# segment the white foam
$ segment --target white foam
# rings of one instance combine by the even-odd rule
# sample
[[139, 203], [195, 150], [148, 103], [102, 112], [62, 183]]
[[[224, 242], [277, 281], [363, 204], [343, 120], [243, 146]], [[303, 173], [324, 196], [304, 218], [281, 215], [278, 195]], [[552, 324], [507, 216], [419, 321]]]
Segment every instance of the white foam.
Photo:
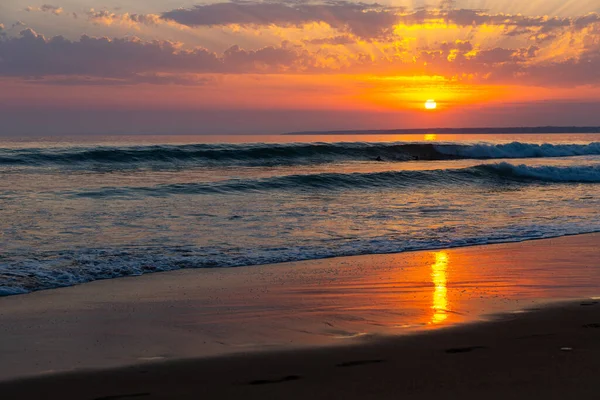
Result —
[[516, 142], [505, 144], [478, 144], [462, 146], [463, 145], [436, 145], [435, 147], [438, 152], [446, 155], [468, 158], [482, 159], [509, 158], [559, 157], [579, 156], [588, 155], [600, 155], [600, 142], [595, 142], [588, 144], [536, 144]]
[[490, 165], [487, 167], [497, 170], [502, 174], [551, 182], [570, 182], [593, 183], [600, 182], [600, 165], [568, 166], [528, 166], [523, 164], [519, 165], [515, 165], [504, 162], [497, 164]]

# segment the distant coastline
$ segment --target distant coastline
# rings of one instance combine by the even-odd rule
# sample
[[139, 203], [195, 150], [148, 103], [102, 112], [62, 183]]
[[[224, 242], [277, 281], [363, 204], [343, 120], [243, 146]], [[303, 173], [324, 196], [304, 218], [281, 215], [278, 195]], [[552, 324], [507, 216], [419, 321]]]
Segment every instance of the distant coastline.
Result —
[[305, 131], [284, 133], [284, 135], [351, 135], [374, 134], [566, 134], [571, 133], [575, 134], [588, 133], [600, 133], [600, 127], [562, 126], [540, 126], [538, 127], [501, 127], [493, 128], [489, 127], [473, 128], [441, 128], [419, 129], [401, 129], [379, 130], [345, 130], [323, 131]]

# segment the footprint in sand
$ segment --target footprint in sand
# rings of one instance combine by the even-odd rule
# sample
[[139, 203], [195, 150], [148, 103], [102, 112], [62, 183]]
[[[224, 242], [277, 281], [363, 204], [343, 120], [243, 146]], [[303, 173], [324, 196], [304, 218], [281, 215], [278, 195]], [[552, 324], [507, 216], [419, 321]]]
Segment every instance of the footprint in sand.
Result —
[[150, 396], [150, 393], [135, 393], [131, 394], [125, 394], [108, 396], [95, 398], [94, 400], [117, 400], [131, 398], [141, 397]]
[[485, 349], [488, 347], [484, 346], [469, 346], [471, 347], [466, 347], [454, 348], [446, 349], [445, 352], [450, 354], [463, 353], [470, 352], [479, 349]]
[[248, 385], [255, 385], [272, 384], [279, 383], [301, 379], [301, 377], [296, 375], [290, 375], [279, 379], [267, 380], [255, 380], [248, 383]]
[[336, 365], [336, 367], [350, 367], [364, 365], [370, 364], [381, 363], [385, 361], [386, 360], [356, 360], [358, 361], [354, 361], [344, 362]]

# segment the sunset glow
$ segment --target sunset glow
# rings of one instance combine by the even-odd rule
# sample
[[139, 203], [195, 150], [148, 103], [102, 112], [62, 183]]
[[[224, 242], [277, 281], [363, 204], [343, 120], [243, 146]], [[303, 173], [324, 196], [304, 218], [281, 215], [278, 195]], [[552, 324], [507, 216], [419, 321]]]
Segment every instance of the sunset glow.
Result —
[[[122, 5], [110, 6], [90, 0], [84, 4], [24, 4], [19, 0], [10, 0], [0, 6], [0, 78], [3, 86], [0, 97], [4, 129], [12, 133], [40, 128], [55, 132], [82, 131], [68, 120], [73, 118], [90, 131], [119, 126], [118, 116], [136, 112], [137, 118], [129, 121], [132, 131], [164, 131], [151, 119], [158, 118], [180, 121], [170, 128], [182, 133], [227, 131], [280, 132], [292, 119], [300, 129], [496, 126], [505, 124], [508, 110], [513, 125], [599, 125], [598, 114], [590, 111], [600, 99], [597, 88], [600, 83], [600, 10], [594, 1], [563, 2], [558, 0], [521, 3], [505, 0], [458, 1], [452, 6], [420, 8], [415, 2], [396, 2], [386, 5], [357, 2], [223, 2], [198, 4], [186, 1], [174, 10], [154, 0], [129, 9]], [[242, 122], [217, 115], [228, 110], [242, 111], [253, 117]], [[424, 105], [427, 110], [439, 109], [437, 113], [422, 113], [425, 99], [436, 99]], [[29, 118], [33, 113], [46, 119]]]
[[113, 399], [129, 397], [188, 399], [288, 398], [292, 400], [440, 398], [584, 398], [600, 391], [596, 371], [600, 342], [593, 340], [600, 304], [600, 0], [0, 0], [0, 305], [2, 320], [0, 334], [0, 391], [5, 399]]

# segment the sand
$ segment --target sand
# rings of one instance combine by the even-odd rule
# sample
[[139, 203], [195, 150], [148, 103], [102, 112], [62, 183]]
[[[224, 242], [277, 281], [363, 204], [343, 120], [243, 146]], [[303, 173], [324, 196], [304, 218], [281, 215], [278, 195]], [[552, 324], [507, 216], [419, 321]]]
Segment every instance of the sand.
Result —
[[182, 271], [112, 280], [0, 299], [0, 393], [6, 398], [116, 399], [121, 398], [355, 398], [431, 398], [439, 396], [505, 398], [578, 398], [595, 395], [600, 386], [595, 378], [600, 362], [600, 305], [593, 299], [600, 294], [600, 235], [594, 234], [518, 243], [389, 255], [354, 257], [246, 268]]
[[96, 372], [83, 372], [11, 382], [0, 384], [1, 397], [8, 399], [126, 399], [130, 398], [155, 399], [435, 399], [443, 398], [488, 399], [576, 399], [597, 398], [600, 387], [598, 372], [600, 365], [600, 305], [593, 302], [582, 302], [529, 313], [515, 314], [511, 318], [383, 340], [342, 347], [329, 347], [317, 349], [259, 353], [153, 364]]

